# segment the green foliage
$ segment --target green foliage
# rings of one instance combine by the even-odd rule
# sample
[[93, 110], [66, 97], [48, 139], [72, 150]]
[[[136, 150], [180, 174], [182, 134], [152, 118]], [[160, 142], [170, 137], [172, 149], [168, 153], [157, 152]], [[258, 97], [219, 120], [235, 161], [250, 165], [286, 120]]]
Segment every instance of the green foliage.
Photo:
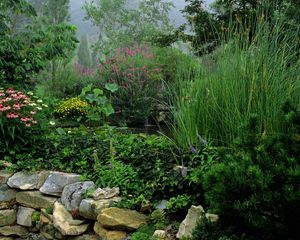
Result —
[[[108, 118], [110, 116], [115, 113], [114, 109], [109, 99], [104, 95], [104, 91], [101, 89], [97, 88], [93, 88], [93, 84], [89, 84], [89, 85], [83, 88], [81, 94], [78, 96], [87, 101], [88, 101], [89, 105], [88, 110], [86, 115], [87, 121], [87, 122], [92, 123], [98, 123], [105, 122]], [[116, 92], [118, 89], [118, 85], [114, 84], [105, 84], [105, 89], [111, 93]]]
[[186, 209], [191, 205], [190, 198], [191, 197], [186, 194], [182, 194], [184, 195], [178, 195], [169, 199], [167, 205], [167, 207], [168, 211], [173, 212], [177, 212], [179, 210]]
[[223, 222], [255, 236], [263, 236], [263, 239], [296, 239], [297, 237], [300, 207], [300, 191], [299, 184], [300, 178], [299, 125], [300, 113], [288, 103], [284, 106], [285, 114], [285, 120], [281, 120], [286, 124], [287, 129], [278, 134], [270, 135], [262, 134], [259, 130], [258, 119], [253, 117], [247, 127], [247, 131], [241, 136], [234, 149], [229, 153], [223, 156], [222, 162], [213, 165], [204, 176], [203, 183], [206, 198], [212, 209], [222, 216]]
[[[202, 217], [197, 223], [196, 227], [193, 232], [192, 237], [193, 240], [236, 240], [241, 239], [233, 236], [228, 237], [230, 234], [223, 230], [219, 224], [220, 223], [213, 223], [208, 220], [205, 216], [202, 216]], [[243, 239], [245, 238], [240, 238]]]
[[153, 226], [147, 225], [145, 226], [143, 226], [131, 235], [131, 240], [155, 240], [157, 239], [152, 237], [152, 236], [154, 232], [155, 228], [154, 230]]
[[31, 220], [33, 225], [35, 225], [39, 223], [40, 219], [40, 217], [41, 213], [38, 211], [34, 211], [32, 215], [31, 216]]
[[[9, 1], [2, 2], [0, 6], [2, 15], [4, 20], [1, 20], [0, 24], [4, 31], [1, 31], [0, 38], [0, 78], [4, 83], [23, 84], [28, 83], [31, 78], [41, 70], [45, 68], [47, 61], [68, 56], [66, 52], [71, 51], [76, 47], [75, 28], [66, 24], [50, 25], [44, 25], [34, 16], [35, 12], [32, 6], [27, 1], [14, 1], [13, 4], [9, 4]], [[14, 31], [12, 21], [12, 17], [20, 18], [22, 13], [31, 17], [21, 29], [17, 32]]]
[[198, 134], [202, 135], [217, 145], [230, 145], [236, 137], [242, 134], [241, 128], [237, 127], [250, 118], [252, 114], [258, 114], [259, 131], [264, 131], [269, 134], [279, 132], [283, 127], [280, 117], [280, 106], [288, 97], [295, 103], [299, 103], [300, 91], [298, 52], [298, 42], [297, 33], [284, 28], [284, 23], [279, 20], [275, 26], [261, 20], [255, 27], [256, 36], [249, 46], [248, 41], [248, 31], [233, 32], [228, 43], [224, 42], [220, 48], [206, 60], [201, 61], [204, 66], [194, 75], [187, 70], [178, 75], [178, 85], [175, 85], [174, 107], [175, 137], [177, 143], [181, 146], [188, 148], [198, 141]]
[[155, 228], [156, 229], [164, 229], [166, 227], [167, 223], [166, 214], [164, 210], [160, 209], [156, 209], [151, 213], [149, 217], [149, 221]]

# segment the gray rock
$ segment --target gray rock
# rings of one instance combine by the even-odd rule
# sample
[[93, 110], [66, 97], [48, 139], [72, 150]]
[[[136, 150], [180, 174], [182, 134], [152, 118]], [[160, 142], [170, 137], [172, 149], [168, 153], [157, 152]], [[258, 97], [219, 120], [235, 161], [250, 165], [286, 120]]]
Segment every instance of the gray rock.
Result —
[[42, 194], [38, 191], [22, 191], [24, 192], [19, 192], [16, 194], [16, 198], [17, 202], [24, 206], [33, 208], [37, 209], [53, 207], [54, 202], [56, 202], [57, 198], [49, 196], [46, 196]]
[[111, 198], [119, 195], [120, 191], [118, 187], [108, 188], [108, 187], [106, 188], [97, 188], [91, 195], [92, 198], [96, 200], [105, 199]]
[[97, 218], [98, 223], [99, 223], [105, 228], [115, 230], [130, 230], [128, 231], [136, 230], [142, 226], [142, 225], [147, 224], [146, 219], [147, 219], [146, 215], [140, 213], [136, 211], [122, 208], [110, 207], [112, 208], [106, 208], [102, 210], [101, 211]]
[[0, 211], [1, 209], [5, 209], [12, 208], [16, 203], [16, 197], [17, 191], [13, 189], [11, 189], [5, 184], [0, 185]]
[[86, 231], [88, 227], [88, 224], [85, 224], [85, 222], [81, 220], [74, 220], [72, 216], [67, 210], [64, 206], [64, 205], [58, 202], [57, 201], [54, 205], [53, 220], [53, 225], [60, 231], [62, 235], [68, 235], [75, 236], [80, 235]]
[[31, 208], [30, 208], [19, 206], [17, 214], [17, 224], [19, 225], [28, 227], [32, 227], [32, 215], [35, 211], [35, 209]]
[[6, 184], [8, 180], [13, 174], [14, 173], [8, 173], [7, 171], [1, 170], [0, 173], [0, 184]]
[[216, 214], [206, 213], [205, 216], [210, 222], [214, 223], [218, 221], [219, 219], [219, 215]]
[[16, 236], [24, 237], [28, 235], [28, 230], [24, 227], [16, 225], [14, 226], [10, 226], [0, 227], [0, 234], [4, 235], [5, 236], [18, 235]]
[[71, 211], [79, 208], [79, 206], [83, 198], [83, 195], [88, 189], [95, 188], [95, 184], [91, 181], [87, 181], [85, 182], [78, 182], [70, 184], [65, 186], [61, 196], [61, 201], [67, 209], [67, 210]]
[[42, 172], [36, 173], [24, 172], [20, 172], [16, 173], [11, 177], [8, 179], [7, 184], [12, 188], [17, 188], [23, 190], [28, 190], [39, 189], [42, 185], [46, 179], [49, 173], [49, 172], [44, 171]]
[[168, 201], [163, 199], [164, 200], [162, 200], [156, 205], [156, 209], [160, 209], [163, 210], [167, 209], [167, 207]]
[[181, 224], [180, 223], [179, 229], [176, 235], [176, 237], [180, 239], [185, 238], [190, 238], [192, 237], [192, 233], [196, 226], [198, 220], [202, 218], [203, 217], [205, 213], [203, 207], [199, 205], [200, 206], [191, 206], [191, 207], [188, 211], [188, 213], [186, 217]]
[[16, 221], [16, 210], [12, 209], [7, 209], [9, 210], [0, 210], [0, 226], [7, 226], [15, 223]]
[[50, 172], [49, 176], [48, 177], [43, 185], [40, 189], [40, 192], [47, 194], [56, 196], [60, 196], [65, 186], [71, 184], [71, 183], [80, 182], [80, 175], [75, 174], [71, 174], [60, 172]]
[[112, 206], [112, 204], [116, 202], [119, 202], [123, 199], [120, 197], [112, 197], [114, 198], [98, 200], [90, 199], [83, 199], [80, 204], [79, 209], [79, 214], [84, 217], [88, 219], [96, 220], [98, 215], [101, 211], [103, 209]]

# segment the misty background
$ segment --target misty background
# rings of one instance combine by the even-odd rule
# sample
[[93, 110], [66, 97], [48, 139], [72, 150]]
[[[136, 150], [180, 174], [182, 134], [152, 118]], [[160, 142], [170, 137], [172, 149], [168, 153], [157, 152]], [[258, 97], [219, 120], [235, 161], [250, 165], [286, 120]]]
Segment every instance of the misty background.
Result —
[[[84, 10], [82, 8], [86, 0], [70, 0], [70, 7], [71, 23], [77, 26], [78, 30], [77, 32], [77, 36], [79, 37], [83, 35], [87, 35], [90, 40], [92, 40], [96, 38], [98, 34], [96, 26], [95, 28], [90, 21], [84, 20], [85, 14]], [[170, 12], [170, 19], [173, 24], [177, 27], [185, 23], [185, 19], [180, 11], [184, 8], [187, 3], [183, 0], [174, 0], [172, 1], [175, 6]], [[205, 5], [208, 9], [209, 6], [214, 0], [205, 0]]]

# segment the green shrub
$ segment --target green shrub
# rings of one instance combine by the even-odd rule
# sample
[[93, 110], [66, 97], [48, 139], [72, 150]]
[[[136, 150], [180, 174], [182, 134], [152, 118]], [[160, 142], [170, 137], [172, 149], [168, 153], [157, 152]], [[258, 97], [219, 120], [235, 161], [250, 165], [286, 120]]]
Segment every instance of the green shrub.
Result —
[[233, 151], [224, 155], [222, 161], [213, 165], [203, 177], [203, 184], [206, 199], [213, 210], [220, 215], [223, 221], [228, 224], [234, 226], [238, 229], [247, 233], [263, 239], [296, 239], [300, 220], [300, 140], [299, 136], [300, 128], [300, 112], [298, 112], [287, 103], [284, 108], [285, 110], [285, 120], [282, 120], [287, 129], [280, 134], [272, 135], [261, 134], [257, 118], [253, 117], [250, 122], [246, 132], [236, 144]]
[[103, 63], [100, 65], [99, 72], [103, 85], [108, 82], [111, 83], [115, 83], [119, 86], [119, 90], [112, 96], [112, 102], [118, 114], [119, 119], [123, 120], [125, 123], [130, 124], [144, 123], [145, 119], [150, 116], [156, 102], [161, 91], [161, 70], [155, 59], [156, 57], [152, 50], [148, 47], [142, 47], [138, 46], [133, 48], [121, 48]]

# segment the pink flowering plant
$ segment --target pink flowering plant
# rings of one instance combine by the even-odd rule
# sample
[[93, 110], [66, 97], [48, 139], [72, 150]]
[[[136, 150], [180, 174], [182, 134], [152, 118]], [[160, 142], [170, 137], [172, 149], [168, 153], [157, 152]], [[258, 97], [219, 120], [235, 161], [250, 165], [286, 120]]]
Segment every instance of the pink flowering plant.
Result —
[[39, 118], [40, 112], [43, 108], [48, 107], [43, 101], [36, 96], [31, 92], [26, 93], [10, 88], [6, 89], [0, 88], [0, 134], [1, 142], [0, 146], [7, 149], [14, 144], [20, 143], [26, 144], [28, 141], [32, 132], [32, 130], [37, 128], [39, 124]]
[[119, 90], [111, 98], [117, 114], [126, 121], [127, 124], [144, 122], [145, 118], [150, 116], [161, 89], [162, 77], [161, 69], [154, 52], [149, 46], [136, 46], [134, 47], [120, 48], [103, 63], [99, 65], [99, 71], [104, 83], [113, 83], [119, 85]]

